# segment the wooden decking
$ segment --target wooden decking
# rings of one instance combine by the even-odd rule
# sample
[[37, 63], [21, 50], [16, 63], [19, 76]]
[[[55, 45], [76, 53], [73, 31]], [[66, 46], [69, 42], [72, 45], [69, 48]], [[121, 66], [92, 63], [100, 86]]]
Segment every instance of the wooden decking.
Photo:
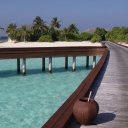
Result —
[[104, 51], [100, 60], [98, 63], [85, 79], [83, 80], [79, 86], [72, 94], [63, 104], [53, 115], [42, 127], [43, 128], [64, 128], [67, 123], [72, 116], [72, 112], [74, 103], [79, 99], [85, 96], [88, 92], [93, 82], [96, 78], [96, 77], [100, 71], [102, 67], [103, 66], [108, 54], [108, 48], [104, 48]]
[[93, 94], [93, 96], [98, 103], [99, 103], [100, 109], [99, 113], [95, 121], [94, 120], [94, 125], [86, 126], [81, 126], [78, 124], [74, 122], [70, 124], [69, 128], [128, 128], [128, 48], [121, 47], [121, 46], [106, 42], [106, 44], [110, 50], [110, 55], [106, 64], [100, 74], [97, 78], [92, 88]]

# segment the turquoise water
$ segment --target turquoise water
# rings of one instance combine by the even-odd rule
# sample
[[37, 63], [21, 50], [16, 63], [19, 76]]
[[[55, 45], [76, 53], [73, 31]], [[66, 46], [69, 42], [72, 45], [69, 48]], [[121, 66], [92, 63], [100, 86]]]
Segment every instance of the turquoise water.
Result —
[[[76, 63], [76, 71], [72, 73], [72, 58], [69, 58], [69, 70], [65, 72], [64, 65], [64, 58], [53, 58], [53, 72], [52, 74], [48, 73], [48, 70], [46, 66], [46, 68], [46, 72], [42, 72], [41, 69], [41, 59], [27, 59], [27, 76], [17, 75], [16, 70], [16, 60], [0, 60], [0, 128], [40, 128], [50, 117], [62, 104], [73, 92], [79, 85], [85, 77], [86, 76], [88, 75], [92, 68], [92, 57], [90, 57], [90, 66], [87, 70], [85, 67], [85, 57], [78, 57]], [[46, 59], [46, 65], [47, 67], [48, 65], [48, 59]], [[96, 60], [99, 60], [99, 56], [98, 59]]]

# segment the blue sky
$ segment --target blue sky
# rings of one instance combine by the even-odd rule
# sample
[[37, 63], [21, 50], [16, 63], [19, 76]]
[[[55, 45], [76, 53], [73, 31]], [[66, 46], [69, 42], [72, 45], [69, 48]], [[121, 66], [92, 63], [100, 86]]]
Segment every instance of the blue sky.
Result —
[[62, 26], [62, 28], [72, 23], [75, 23], [80, 30], [81, 31], [83, 31], [89, 28], [102, 27], [109, 29], [113, 27], [114, 26], [128, 26], [128, 0], [0, 0], [0, 26], [6, 27], [9, 23], [16, 23], [18, 26], [26, 24], [31, 24], [33, 20], [36, 16], [41, 16], [49, 25], [51, 18], [57, 16], [61, 22]]

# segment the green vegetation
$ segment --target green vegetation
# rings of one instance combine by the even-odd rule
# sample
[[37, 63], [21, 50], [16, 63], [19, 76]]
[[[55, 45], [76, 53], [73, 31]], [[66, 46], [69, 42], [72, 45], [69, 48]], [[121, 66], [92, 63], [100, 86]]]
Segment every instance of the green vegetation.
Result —
[[59, 40], [62, 41], [80, 41], [81, 39], [81, 35], [80, 37], [79, 31], [76, 25], [74, 24], [72, 24], [67, 27], [69, 28], [64, 28], [63, 30], [59, 31]]
[[60, 20], [59, 22], [57, 17], [53, 17], [53, 19], [51, 21], [51, 28], [55, 28], [53, 29], [60, 28], [61, 27], [60, 22]]
[[45, 24], [44, 20], [42, 19], [40, 18], [42, 17], [37, 16], [33, 21], [33, 26], [31, 28], [31, 36], [32, 34], [31, 39], [32, 41], [36, 41], [43, 35], [41, 34], [46, 34], [48, 32], [48, 28]]
[[13, 40], [18, 41], [37, 41], [44, 42], [63, 41], [87, 41], [98, 42], [106, 40], [116, 42], [124, 42], [128, 43], [128, 27], [113, 27], [111, 31], [107, 31], [103, 28], [101, 28], [97, 27], [94, 32], [84, 32], [80, 33], [76, 25], [74, 24], [72, 24], [67, 27], [66, 27], [63, 29], [60, 28], [61, 26], [60, 22], [57, 17], [53, 17], [51, 20], [51, 23], [48, 25], [46, 25], [46, 22], [38, 16], [37, 15], [33, 21], [32, 25], [24, 25], [19, 28], [16, 27], [18, 26], [14, 23], [9, 24], [7, 28], [7, 32], [9, 37]]
[[93, 36], [94, 35], [86, 32], [84, 32], [80, 34], [81, 36], [81, 40], [83, 41], [87, 40], [91, 40]]
[[106, 39], [105, 36], [107, 32], [104, 28], [101, 28], [97, 27], [94, 33], [94, 35], [96, 37], [95, 35], [98, 35], [97, 38], [99, 35], [99, 38], [102, 38], [98, 40], [105, 40]]
[[49, 35], [43, 35], [39, 38], [39, 42], [52, 42], [53, 41], [51, 36]]
[[100, 35], [94, 34], [91, 40], [93, 42], [98, 42], [102, 41], [102, 37]]
[[68, 31], [70, 34], [78, 34], [79, 31], [76, 25], [75, 24], [71, 24], [70, 26], [69, 24]]
[[8, 25], [7, 31], [8, 35], [12, 40], [16, 40], [17, 37], [16, 33], [17, 35], [17, 28], [16, 24], [11, 23], [11, 24]]
[[19, 28], [17, 28], [16, 24], [12, 23], [8, 25], [7, 30], [8, 35], [12, 40], [19, 41], [37, 41], [44, 42], [49, 41], [47, 42], [58, 41], [78, 41], [82, 40], [81, 38], [81, 34], [80, 36], [79, 31], [76, 25], [74, 24], [69, 25], [69, 27], [68, 28], [60, 29], [61, 25], [60, 22], [57, 17], [53, 17], [51, 21], [50, 25], [46, 25], [46, 24], [43, 19], [40, 18], [42, 17], [36, 16], [31, 26], [30, 25], [28, 26], [24, 25]]
[[113, 29], [112, 30], [107, 32], [106, 36], [106, 40], [109, 40], [115, 42], [128, 42], [128, 27], [113, 27]]

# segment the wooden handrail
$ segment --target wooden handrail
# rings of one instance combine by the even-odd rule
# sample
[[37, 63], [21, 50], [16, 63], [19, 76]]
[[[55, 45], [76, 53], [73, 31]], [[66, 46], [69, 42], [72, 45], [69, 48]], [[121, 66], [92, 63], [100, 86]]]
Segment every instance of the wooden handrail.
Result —
[[4, 59], [11, 58], [11, 59], [16, 58], [34, 58], [51, 57], [70, 56], [91, 56], [102, 55], [101, 59], [95, 67], [89, 74], [82, 82], [78, 88], [76, 90], [65, 102], [54, 114], [42, 127], [43, 128], [63, 128], [71, 116], [72, 114], [72, 109], [75, 102], [80, 98], [86, 95], [92, 84], [99, 72], [104, 63], [107, 56], [108, 51], [107, 47], [103, 46], [104, 47], [87, 47], [84, 46], [80, 47], [47, 47], [39, 48], [41, 47], [21, 48], [0, 48], [0, 59]]
[[63, 128], [67, 122], [70, 118], [72, 114], [72, 110], [73, 106], [76, 101], [77, 100], [82, 97], [86, 95], [90, 88], [93, 82], [96, 78], [104, 63], [107, 57], [108, 53], [108, 49], [106, 48], [104, 48], [104, 51], [100, 60], [93, 70], [90, 72], [88, 76], [84, 79], [80, 85], [76, 90], [65, 102], [54, 114], [42, 127], [43, 128]]
[[88, 56], [94, 55], [98, 55], [103, 54], [104, 50], [105, 47], [41, 47], [43, 48], [37, 47], [32, 47], [30, 48], [0, 48], [0, 59], [11, 58], [37, 58], [46, 57], [50, 57], [54, 56], [52, 57], [68, 56], [83, 56], [90, 55]]

